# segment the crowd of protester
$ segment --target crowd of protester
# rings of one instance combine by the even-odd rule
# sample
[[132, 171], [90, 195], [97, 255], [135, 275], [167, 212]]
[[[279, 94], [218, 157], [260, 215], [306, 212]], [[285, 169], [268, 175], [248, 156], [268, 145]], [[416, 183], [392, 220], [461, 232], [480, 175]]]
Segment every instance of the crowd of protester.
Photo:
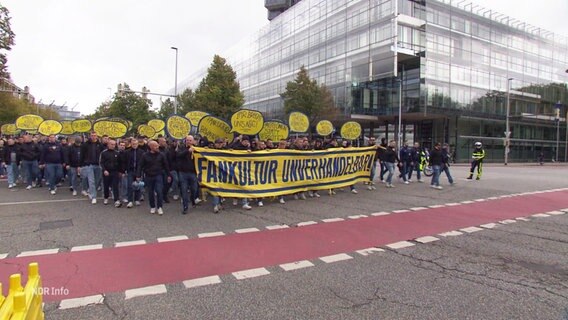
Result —
[[[263, 141], [243, 135], [236, 136], [233, 141], [218, 139], [214, 141], [189, 135], [182, 142], [161, 137], [155, 140], [134, 137], [119, 139], [111, 139], [106, 136], [99, 137], [94, 131], [87, 136], [61, 137], [24, 134], [20, 136], [0, 139], [0, 174], [7, 177], [9, 190], [19, 185], [28, 190], [45, 186], [53, 196], [65, 185], [74, 196], [82, 195], [89, 198], [92, 204], [96, 204], [101, 191], [104, 205], [111, 203], [116, 207], [134, 208], [147, 198], [150, 208], [150, 213], [162, 215], [164, 203], [181, 200], [181, 212], [186, 215], [190, 207], [194, 207], [204, 200], [207, 192], [199, 185], [193, 155], [196, 146], [217, 149], [259, 151], [271, 149], [318, 150], [351, 147], [351, 142], [334, 138], [314, 139], [299, 137], [278, 141], [267, 140]], [[407, 142], [398, 150], [394, 139], [387, 143], [384, 138], [379, 142], [370, 136], [363, 145], [375, 147], [374, 162], [369, 179], [365, 184], [368, 190], [376, 190], [375, 181], [381, 181], [388, 188], [394, 188], [393, 180], [397, 171], [400, 184], [409, 184], [416, 173], [416, 182], [423, 182], [423, 172], [427, 166], [431, 166], [433, 173], [430, 187], [442, 190], [439, 181], [440, 172], [445, 172], [450, 184], [455, 184], [449, 170], [451, 156], [448, 145], [438, 143], [429, 151], [420, 147], [418, 142], [411, 146]], [[304, 200], [308, 197], [320, 198], [320, 194], [316, 189], [287, 196], [279, 196], [277, 201], [284, 205], [286, 197]], [[264, 205], [262, 198], [254, 199], [240, 199], [243, 209], [250, 210], [255, 202], [259, 207]], [[216, 214], [222, 209], [226, 199], [212, 196], [213, 210]], [[359, 193], [354, 185], [350, 185], [350, 193]], [[232, 199], [233, 206], [239, 205], [239, 199]], [[326, 192], [333, 196], [336, 191], [331, 189]]]

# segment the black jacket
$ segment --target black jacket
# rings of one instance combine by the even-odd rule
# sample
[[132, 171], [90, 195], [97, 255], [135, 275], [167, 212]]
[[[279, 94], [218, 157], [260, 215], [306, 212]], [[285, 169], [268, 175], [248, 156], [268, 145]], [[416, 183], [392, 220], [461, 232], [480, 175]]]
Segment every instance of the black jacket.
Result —
[[165, 171], [169, 174], [170, 171], [168, 163], [164, 155], [160, 152], [153, 153], [151, 152], [145, 152], [138, 166], [136, 176], [141, 177], [143, 173], [147, 176], [153, 176], [162, 175]]
[[442, 166], [443, 164], [443, 158], [442, 151], [438, 149], [434, 148], [430, 151], [429, 163], [433, 166], [437, 165], [438, 166]]
[[72, 145], [68, 147], [68, 151], [66, 154], [66, 158], [65, 163], [72, 167], [76, 168], [81, 166], [81, 152], [82, 146], [80, 145], [72, 144]]
[[18, 152], [18, 145], [14, 144], [15, 145], [5, 145], [4, 149], [3, 158], [0, 160], [6, 163], [6, 165], [8, 165], [12, 164], [12, 159], [11, 154], [14, 153], [16, 154], [16, 164], [19, 164], [20, 160]]
[[193, 153], [189, 151], [187, 147], [180, 146], [177, 151], [175, 161], [177, 165], [177, 170], [180, 172], [192, 173], [196, 174], [196, 170], [195, 163], [193, 155]]
[[57, 142], [51, 143], [47, 142], [44, 146], [41, 152], [40, 164], [63, 164], [65, 160], [64, 152], [62, 146]]
[[401, 160], [398, 159], [397, 153], [394, 148], [390, 147], [387, 147], [383, 154], [383, 162], [394, 163]]
[[145, 153], [141, 148], [133, 149], [134, 148], [129, 148], [122, 152], [124, 159], [125, 171], [129, 173], [132, 173], [136, 174], [136, 171], [142, 158]]
[[20, 160], [24, 160], [29, 161], [39, 160], [40, 156], [40, 149], [39, 147], [36, 143], [32, 142], [28, 142], [30, 143], [25, 143], [21, 144], [19, 148], [19, 152]]
[[115, 149], [113, 150], [107, 149], [101, 152], [99, 165], [104, 173], [104, 171], [115, 172], [124, 172], [123, 167], [119, 151]]
[[99, 164], [100, 155], [103, 149], [102, 143], [98, 142], [92, 142], [90, 140], [82, 144], [81, 151], [81, 166], [95, 165]]

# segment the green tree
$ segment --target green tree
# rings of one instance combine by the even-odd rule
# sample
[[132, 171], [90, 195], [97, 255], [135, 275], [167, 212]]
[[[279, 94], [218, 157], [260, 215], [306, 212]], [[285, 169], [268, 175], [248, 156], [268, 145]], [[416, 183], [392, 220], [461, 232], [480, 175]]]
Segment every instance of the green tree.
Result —
[[19, 99], [8, 93], [0, 93], [0, 124], [13, 123], [19, 116], [29, 114], [37, 114], [46, 119], [52, 119], [59, 120], [60, 118], [58, 113], [53, 109], [35, 104], [23, 99]]
[[[165, 99], [167, 100], [161, 102], [161, 105], [159, 110], [157, 114], [158, 118], [165, 119], [174, 114], [174, 105], [173, 101], [169, 98]], [[178, 105], [178, 113], [182, 114], [181, 113], [180, 110]]]
[[195, 93], [195, 110], [201, 110], [226, 119], [233, 113], [239, 110], [244, 103], [244, 95], [240, 90], [240, 86], [236, 79], [236, 75], [231, 66], [227, 64], [225, 59], [216, 54], [205, 78], [201, 82]]
[[178, 114], [183, 115], [190, 111], [197, 110], [196, 108], [195, 93], [192, 89], [188, 88], [187, 88], [177, 97], [178, 101]]
[[0, 4], [0, 77], [5, 78], [10, 78], [10, 74], [7, 70], [7, 60], [6, 51], [9, 51], [14, 44], [15, 33], [11, 29], [9, 11], [7, 8]]
[[310, 79], [306, 68], [302, 65], [294, 81], [287, 82], [286, 91], [280, 95], [284, 100], [284, 110], [286, 114], [296, 111], [306, 114], [310, 120], [310, 124], [314, 125], [316, 121], [324, 119], [331, 120], [335, 118], [337, 111], [333, 100], [333, 96], [329, 89], [324, 85], [319, 85], [315, 79]]

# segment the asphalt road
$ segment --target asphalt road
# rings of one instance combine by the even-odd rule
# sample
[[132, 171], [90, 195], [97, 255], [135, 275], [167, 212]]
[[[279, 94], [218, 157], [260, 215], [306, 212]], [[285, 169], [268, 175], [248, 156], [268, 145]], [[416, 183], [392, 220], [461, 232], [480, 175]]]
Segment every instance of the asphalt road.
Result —
[[[59, 303], [49, 302], [45, 308], [48, 319], [277, 319], [568, 319], [568, 215], [559, 215], [498, 226], [494, 228], [401, 249], [388, 249], [365, 256], [350, 253], [351, 259], [328, 264], [319, 260], [311, 260], [313, 267], [286, 272], [277, 266], [265, 266], [271, 274], [251, 279], [237, 280], [231, 275], [219, 275], [223, 283], [188, 289], [181, 283], [166, 284], [167, 293], [125, 300], [125, 292], [105, 293], [103, 304], [63, 310], [58, 309]], [[146, 202], [142, 207], [130, 209], [91, 204], [61, 188], [56, 196], [49, 195], [46, 189], [25, 190], [21, 189], [7, 190], [5, 181], [0, 184], [0, 253], [12, 258], [24, 251], [58, 248], [61, 253], [76, 246], [100, 244], [111, 249], [116, 242], [142, 240], [151, 243], [162, 237], [183, 235], [194, 239], [201, 233], [221, 231], [228, 234], [243, 228], [262, 228], [273, 225], [295, 226], [302, 222], [419, 207], [485, 198], [509, 194], [566, 187], [567, 168], [560, 166], [509, 166], [487, 165], [482, 181], [466, 181], [467, 167], [451, 167], [458, 185], [449, 186], [445, 177], [441, 178], [444, 188], [440, 191], [428, 188], [428, 183], [395, 184], [396, 188], [387, 189], [379, 183], [377, 190], [369, 191], [362, 185], [358, 186], [359, 194], [350, 194], [347, 189], [332, 197], [324, 195], [319, 199], [295, 200], [290, 196], [284, 205], [267, 198], [264, 207], [246, 211], [229, 203], [221, 214], [214, 215], [210, 204], [205, 203], [185, 216], [180, 215], [180, 202], [166, 205], [164, 216], [150, 215]]]

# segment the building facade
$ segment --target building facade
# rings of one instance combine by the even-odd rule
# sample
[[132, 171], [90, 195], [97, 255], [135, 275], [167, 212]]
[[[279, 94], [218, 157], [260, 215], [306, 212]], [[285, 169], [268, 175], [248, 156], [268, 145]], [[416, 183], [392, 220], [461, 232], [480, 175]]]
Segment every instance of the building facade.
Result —
[[[258, 33], [244, 40], [225, 55], [235, 70], [246, 100], [245, 107], [259, 110], [269, 117], [283, 118], [283, 102], [280, 96], [288, 81], [292, 81], [302, 65], [306, 67], [311, 77], [324, 84], [332, 91], [341, 116], [335, 120], [336, 126], [349, 119], [359, 121], [367, 134], [396, 140], [400, 122], [401, 139], [419, 142], [428, 148], [436, 141], [449, 143], [455, 149], [458, 160], [468, 161], [474, 141], [483, 141], [489, 161], [503, 161], [507, 117], [510, 125], [510, 161], [532, 161], [542, 152], [546, 159], [566, 160], [566, 106], [568, 102], [568, 38], [527, 24], [498, 13], [461, 0], [302, 0], [275, 17]], [[187, 80], [186, 85], [197, 84], [198, 78]]]

